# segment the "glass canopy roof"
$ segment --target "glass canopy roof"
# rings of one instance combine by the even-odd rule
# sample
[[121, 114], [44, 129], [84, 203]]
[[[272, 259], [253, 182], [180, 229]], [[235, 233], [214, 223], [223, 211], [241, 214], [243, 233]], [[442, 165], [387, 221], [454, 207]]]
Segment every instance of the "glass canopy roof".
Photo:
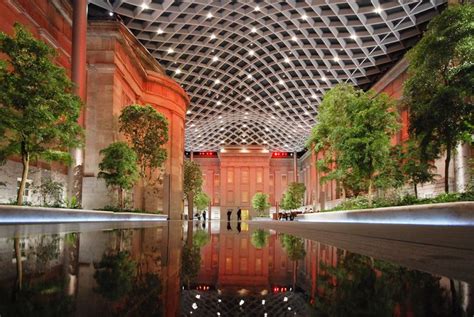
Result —
[[225, 145], [266, 145], [272, 151], [301, 151], [313, 125], [323, 94], [337, 83], [346, 82], [367, 89], [403, 56], [406, 51], [418, 40], [424, 26], [445, 4], [447, 0], [399, 1], [367, 0], [357, 1], [326, 0], [260, 1], [191, 1], [141, 0], [91, 0], [90, 2], [104, 10], [105, 15], [120, 19], [162, 65], [167, 69], [167, 73], [180, 83], [190, 96], [191, 102], [187, 115], [185, 149], [189, 151], [216, 150]]

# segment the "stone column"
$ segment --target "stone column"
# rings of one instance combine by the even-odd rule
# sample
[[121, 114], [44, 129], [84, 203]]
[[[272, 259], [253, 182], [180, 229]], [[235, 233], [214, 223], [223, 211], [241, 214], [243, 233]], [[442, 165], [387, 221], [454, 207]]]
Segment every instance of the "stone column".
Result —
[[294, 182], [298, 182], [297, 164], [297, 153], [295, 152], [293, 152], [293, 160]]
[[466, 143], [459, 143], [456, 148], [456, 152], [454, 161], [455, 171], [455, 190], [458, 192], [462, 192], [466, 191], [466, 190], [469, 185], [471, 180], [469, 158], [470, 160], [470, 151], [471, 153], [470, 145]]
[[[87, 10], [88, 0], [73, 0], [73, 17], [72, 40], [72, 68], [71, 75], [74, 86], [74, 93], [79, 96], [85, 108], [86, 98], [86, 51], [87, 45], [86, 41], [87, 27]], [[69, 198], [75, 196], [80, 204], [82, 200], [82, 182], [84, 153], [82, 148], [71, 149], [71, 154], [73, 158], [73, 163], [68, 170], [68, 194]], [[84, 107], [79, 118], [79, 124], [84, 128]]]

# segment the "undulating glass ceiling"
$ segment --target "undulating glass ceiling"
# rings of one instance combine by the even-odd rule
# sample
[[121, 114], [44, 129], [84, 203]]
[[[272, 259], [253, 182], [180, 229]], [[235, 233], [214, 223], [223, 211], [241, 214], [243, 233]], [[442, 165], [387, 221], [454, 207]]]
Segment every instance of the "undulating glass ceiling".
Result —
[[191, 102], [187, 115], [185, 149], [189, 151], [216, 150], [226, 145], [267, 145], [270, 150], [287, 151], [301, 151], [315, 121], [318, 106], [325, 92], [339, 82], [348, 82], [365, 89], [369, 87], [400, 59], [403, 55], [418, 39], [426, 23], [441, 10], [447, 0], [399, 1], [368, 0], [358, 1], [323, 0], [291, 1], [191, 1], [141, 0], [91, 0], [90, 2], [106, 11], [106, 16], [120, 19], [167, 70], [168, 74], [180, 83], [190, 96]]

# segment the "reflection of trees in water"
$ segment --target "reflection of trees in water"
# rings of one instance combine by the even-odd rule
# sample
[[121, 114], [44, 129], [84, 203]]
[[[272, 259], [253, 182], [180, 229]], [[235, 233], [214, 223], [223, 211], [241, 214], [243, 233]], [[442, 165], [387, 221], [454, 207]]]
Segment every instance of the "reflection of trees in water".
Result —
[[296, 237], [292, 235], [287, 234], [283, 234], [280, 236], [280, 240], [283, 247], [288, 255], [288, 258], [292, 261], [297, 261], [301, 260], [306, 256], [306, 252], [304, 243], [304, 239]]
[[296, 288], [298, 272], [298, 261], [304, 259], [306, 253], [304, 239], [288, 234], [281, 234], [280, 237], [281, 244], [283, 248], [286, 252], [289, 260], [293, 261], [293, 289]]
[[[159, 274], [149, 271], [144, 270], [146, 267], [146, 257], [140, 252], [138, 259], [133, 259], [130, 252], [122, 250], [129, 247], [134, 231], [130, 230], [114, 230], [115, 240], [115, 249], [109, 250], [104, 253], [100, 262], [95, 265], [96, 270], [94, 276], [98, 286], [94, 290], [113, 304], [111, 308], [110, 315], [119, 316], [160, 316], [162, 309], [160, 299], [162, 288], [162, 283]], [[159, 257], [152, 259], [155, 261], [160, 261]]]
[[183, 247], [181, 257], [181, 269], [180, 274], [182, 283], [189, 288], [190, 284], [197, 276], [200, 268], [201, 262], [201, 248], [205, 246], [210, 240], [209, 233], [204, 230], [200, 229], [193, 233], [192, 225], [188, 225], [188, 237], [192, 235], [192, 241], [188, 238], [187, 242]]
[[260, 249], [261, 249], [267, 246], [268, 242], [268, 237], [269, 239], [270, 234], [269, 232], [263, 229], [257, 229], [252, 233], [251, 238], [251, 243], [255, 248]]
[[[74, 308], [73, 301], [73, 297], [64, 292], [69, 284], [69, 275], [60, 270], [60, 246], [67, 243], [62, 235], [55, 234], [53, 235], [45, 235], [21, 238], [17, 237], [13, 239], [17, 272], [14, 286], [10, 289], [4, 288], [0, 296], [0, 315], [5, 316], [60, 316], [70, 314]], [[5, 291], [10, 293], [8, 295], [3, 293]]]
[[94, 277], [98, 286], [95, 290], [97, 292], [107, 299], [112, 300], [116, 300], [121, 298], [130, 292], [132, 288], [133, 280], [136, 274], [137, 264], [130, 258], [130, 254], [126, 251], [120, 251], [114, 254], [104, 254], [101, 261], [95, 266], [96, 272], [95, 270]]
[[410, 311], [415, 316], [452, 316], [452, 310], [446, 291], [440, 287], [440, 278], [422, 272], [410, 270], [365, 256], [342, 251], [338, 251], [338, 259], [336, 267], [320, 263], [321, 274], [318, 280], [318, 295], [314, 304], [318, 316], [393, 316], [396, 310], [400, 316], [406, 316]]

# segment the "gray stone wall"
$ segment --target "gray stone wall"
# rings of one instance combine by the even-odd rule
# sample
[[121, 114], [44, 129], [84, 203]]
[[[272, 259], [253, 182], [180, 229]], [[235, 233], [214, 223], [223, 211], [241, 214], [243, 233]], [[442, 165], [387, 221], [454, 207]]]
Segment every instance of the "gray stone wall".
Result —
[[[34, 193], [34, 187], [40, 186], [43, 180], [50, 178], [55, 181], [61, 183], [63, 186], [62, 200], [66, 199], [67, 185], [67, 176], [59, 172], [35, 167], [30, 167], [28, 177], [29, 188], [28, 189], [27, 202], [33, 205], [42, 205], [41, 197], [39, 193]], [[16, 200], [18, 179], [21, 178], [22, 170], [22, 163], [8, 160], [5, 165], [0, 166], [0, 182], [4, 183], [5, 187], [0, 185], [0, 203], [8, 203]]]

